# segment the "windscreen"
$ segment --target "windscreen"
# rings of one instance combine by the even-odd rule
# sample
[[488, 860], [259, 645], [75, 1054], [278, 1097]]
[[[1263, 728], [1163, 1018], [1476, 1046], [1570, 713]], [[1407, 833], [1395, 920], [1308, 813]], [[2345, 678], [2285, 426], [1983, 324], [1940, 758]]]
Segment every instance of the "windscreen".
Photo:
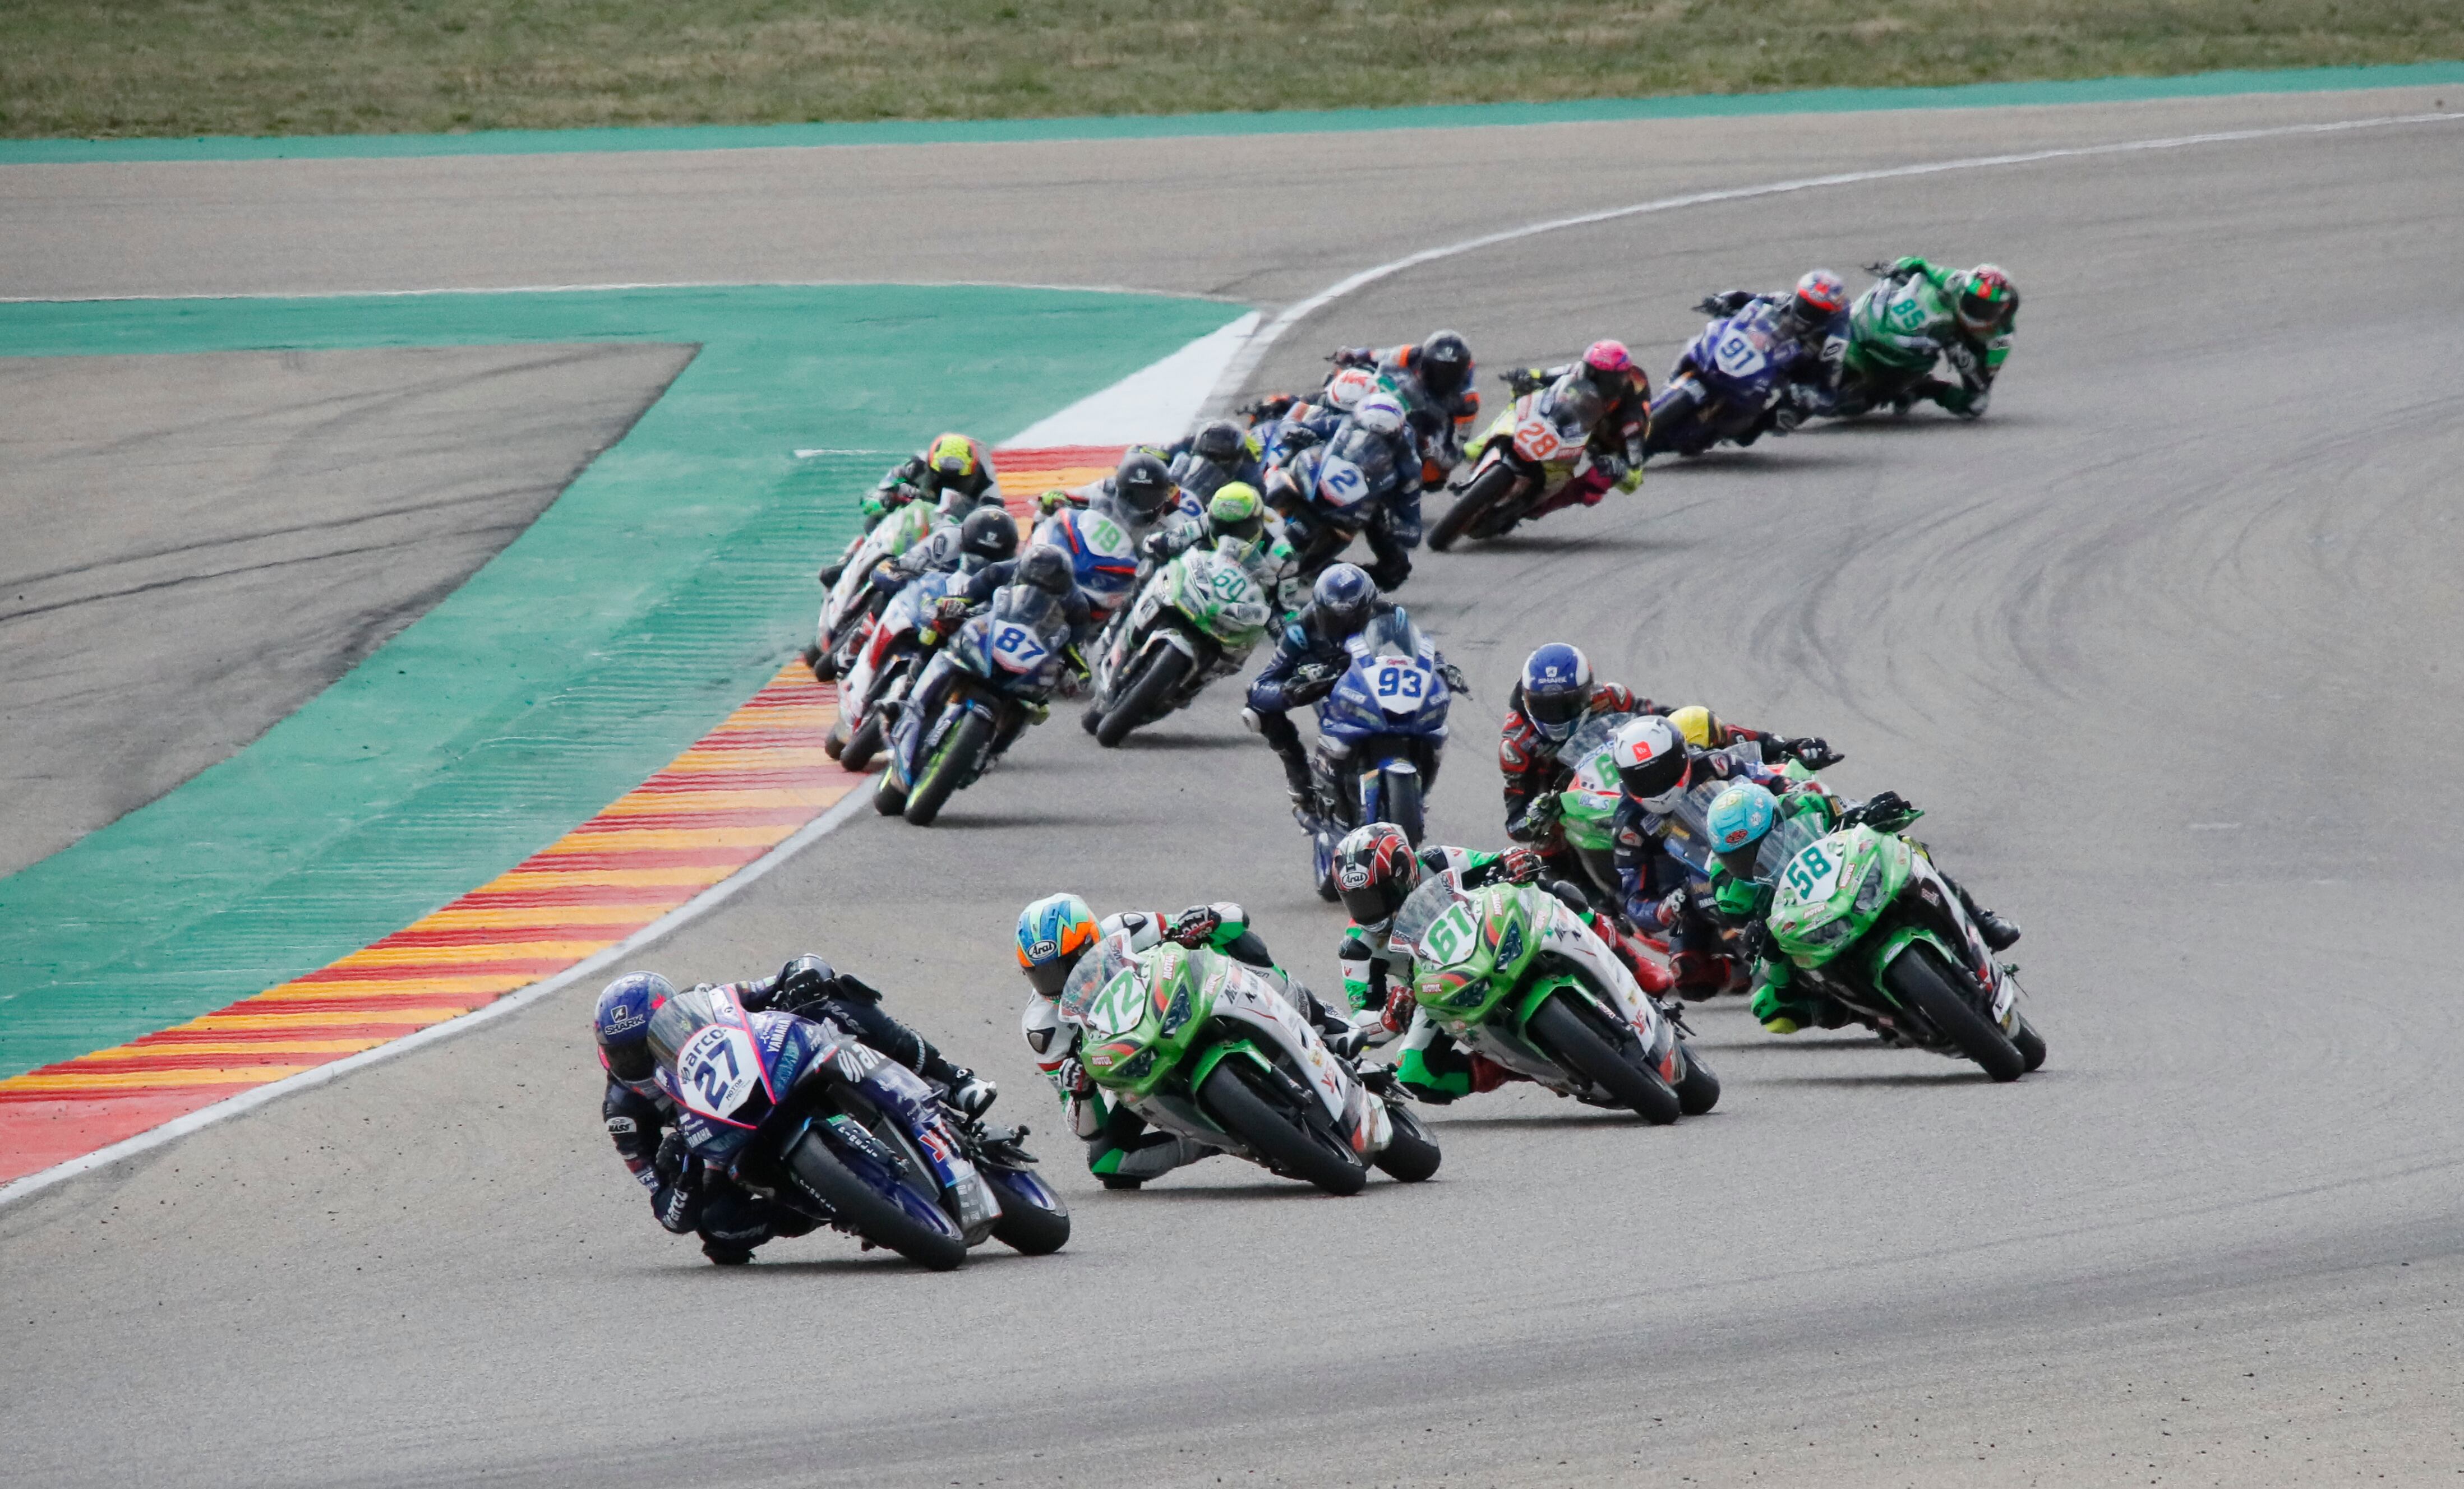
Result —
[[719, 1021], [714, 990], [703, 985], [674, 995], [652, 1016], [646, 1035], [653, 1056], [662, 1065], [672, 1065], [677, 1054], [702, 1027]]
[[1202, 503], [1230, 479], [1223, 469], [1190, 452], [1175, 457], [1171, 470], [1177, 484]]
[[1060, 1000], [1061, 1015], [1072, 1022], [1081, 1022], [1087, 1009], [1097, 995], [1133, 960], [1126, 932], [1117, 932], [1101, 940], [1080, 957], [1063, 985]]
[[1406, 950], [1416, 947], [1428, 927], [1451, 906], [1463, 897], [1445, 874], [1436, 874], [1424, 881], [1396, 913], [1390, 934], [1390, 947]]
[[1332, 457], [1351, 463], [1358, 469], [1372, 491], [1382, 489], [1393, 480], [1395, 470], [1393, 450], [1390, 443], [1348, 422], [1338, 432], [1329, 449]]
[[1576, 728], [1559, 753], [1558, 759], [1578, 769], [1595, 755], [1607, 749], [1618, 730], [1635, 715], [1624, 712], [1610, 712], [1592, 715]]
[[1571, 373], [1544, 391], [1534, 409], [1564, 438], [1576, 441], [1584, 437], [1602, 418], [1604, 406], [1599, 395], [1588, 380], [1575, 373]]
[[1368, 655], [1418, 657], [1421, 645], [1419, 634], [1402, 608], [1398, 607], [1372, 619], [1359, 634], [1359, 641]]
[[1066, 624], [1060, 598], [1041, 589], [1022, 583], [1013, 583], [1005, 586], [997, 593], [991, 611], [994, 621], [1020, 624], [1040, 634], [1050, 631], [1056, 624]]

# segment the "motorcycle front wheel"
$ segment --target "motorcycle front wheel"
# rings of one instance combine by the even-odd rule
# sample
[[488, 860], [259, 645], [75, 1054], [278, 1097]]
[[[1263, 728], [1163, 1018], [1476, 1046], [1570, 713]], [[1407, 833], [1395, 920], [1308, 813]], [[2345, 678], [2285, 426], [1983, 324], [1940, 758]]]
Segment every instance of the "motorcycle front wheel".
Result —
[[1275, 1171], [1308, 1182], [1331, 1194], [1354, 1195], [1367, 1186], [1367, 1171], [1355, 1154], [1338, 1147], [1309, 1124], [1307, 1114], [1287, 1111], [1255, 1087], [1264, 1081], [1243, 1057], [1224, 1059], [1208, 1076], [1198, 1094], [1199, 1104], [1214, 1119], [1261, 1155]]
[[884, 736], [878, 710], [875, 710], [855, 729], [843, 748], [840, 756], [840, 764], [849, 772], [864, 773], [880, 748]]
[[1655, 1126], [1677, 1122], [1683, 1110], [1680, 1097], [1654, 1072], [1633, 1064], [1570, 1003], [1569, 995], [1561, 991], [1548, 997], [1528, 1020], [1527, 1033], [1554, 1062], [1581, 1076]]
[[990, 746], [993, 724], [984, 714], [970, 710], [944, 738], [940, 747], [927, 761], [905, 804], [904, 815], [909, 824], [930, 826], [968, 772]]
[[1146, 665], [1135, 670], [1118, 701], [1106, 710], [1094, 732], [1098, 744], [1108, 748], [1116, 747], [1138, 726], [1163, 714], [1167, 702], [1189, 668], [1189, 659], [1176, 647], [1165, 646]]
[[[954, 1270], [964, 1261], [968, 1247], [957, 1228], [931, 1201], [910, 1190], [916, 1214], [881, 1193], [851, 1171], [818, 1137], [807, 1132], [789, 1154], [788, 1163], [800, 1186], [828, 1208], [838, 1222], [867, 1239], [935, 1271]], [[938, 1218], [938, 1227], [920, 1216], [928, 1214]]]
[[1882, 973], [1887, 990], [1898, 1002], [1913, 1011], [1998, 1084], [2016, 1080], [2029, 1068], [2025, 1055], [1960, 989], [1954, 974], [1940, 965], [1939, 953], [1921, 940], [1897, 956]]
[[1399, 1182], [1414, 1183], [1424, 1181], [1435, 1174], [1442, 1161], [1441, 1150], [1410, 1108], [1397, 1100], [1388, 1102], [1388, 1114], [1394, 1129], [1388, 1146], [1374, 1159], [1376, 1167]]
[[1510, 494], [1518, 479], [1517, 472], [1508, 461], [1501, 460], [1464, 489], [1454, 504], [1428, 534], [1428, 545], [1435, 551], [1447, 552], [1456, 540], [1469, 531], [1473, 524]]
[[1416, 848], [1419, 847], [1425, 829], [1425, 815], [1421, 790], [1422, 778], [1417, 772], [1381, 773], [1380, 787], [1382, 819], [1401, 828], [1408, 842]]

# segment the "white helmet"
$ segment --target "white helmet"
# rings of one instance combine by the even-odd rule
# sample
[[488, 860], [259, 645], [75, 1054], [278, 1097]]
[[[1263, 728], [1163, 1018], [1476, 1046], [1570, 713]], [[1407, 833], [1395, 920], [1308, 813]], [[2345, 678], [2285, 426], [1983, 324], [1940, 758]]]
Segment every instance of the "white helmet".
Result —
[[1674, 807], [1686, 783], [1688, 760], [1686, 742], [1676, 727], [1664, 716], [1645, 715], [1632, 719], [1618, 730], [1612, 742], [1612, 755], [1625, 794], [1640, 802], [1647, 809], [1661, 814]]
[[1329, 381], [1325, 389], [1325, 401], [1340, 411], [1349, 412], [1377, 390], [1378, 379], [1369, 371], [1356, 367], [1349, 367], [1336, 372]]
[[1392, 438], [1403, 430], [1405, 418], [1401, 404], [1390, 394], [1379, 392], [1363, 399], [1352, 414], [1353, 421], [1360, 427], [1381, 438]]

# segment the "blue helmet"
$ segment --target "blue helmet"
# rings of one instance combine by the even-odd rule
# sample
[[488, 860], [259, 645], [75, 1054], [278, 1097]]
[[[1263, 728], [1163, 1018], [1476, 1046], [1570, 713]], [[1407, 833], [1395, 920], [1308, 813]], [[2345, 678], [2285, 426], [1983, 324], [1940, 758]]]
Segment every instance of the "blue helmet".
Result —
[[637, 1086], [649, 1082], [656, 1062], [647, 1041], [650, 1016], [677, 992], [669, 980], [654, 973], [630, 973], [608, 984], [600, 994], [593, 1011], [593, 1030], [602, 1064], [616, 1081]]
[[1090, 908], [1080, 896], [1058, 892], [1024, 907], [1018, 921], [1016, 953], [1023, 972], [1038, 993], [1048, 997], [1057, 996], [1079, 957], [1098, 940], [1098, 925]]
[[1776, 798], [1765, 786], [1749, 781], [1730, 785], [1714, 798], [1706, 812], [1705, 826], [1712, 848], [1727, 860], [1733, 871], [1746, 872], [1750, 868], [1762, 839], [1771, 831], [1777, 815]]
[[1376, 585], [1363, 569], [1347, 561], [1331, 564], [1319, 575], [1312, 587], [1311, 598], [1316, 610], [1346, 637], [1358, 629], [1377, 597]]
[[1569, 737], [1585, 711], [1593, 687], [1593, 670], [1582, 650], [1568, 644], [1552, 643], [1538, 647], [1525, 662], [1521, 682], [1523, 712], [1544, 738], [1559, 744]]

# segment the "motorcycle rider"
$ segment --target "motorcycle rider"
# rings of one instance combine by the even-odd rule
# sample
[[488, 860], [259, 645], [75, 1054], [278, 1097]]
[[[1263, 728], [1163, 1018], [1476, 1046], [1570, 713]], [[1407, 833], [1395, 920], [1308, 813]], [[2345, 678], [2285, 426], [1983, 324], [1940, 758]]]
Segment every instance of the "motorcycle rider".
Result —
[[1458, 333], [1441, 329], [1421, 342], [1382, 349], [1364, 346], [1339, 348], [1327, 359], [1339, 367], [1374, 368], [1401, 399], [1419, 445], [1434, 471], [1425, 478], [1438, 481], [1461, 460], [1463, 441], [1480, 411], [1480, 396], [1473, 385], [1477, 369], [1469, 346]]
[[[1381, 589], [1391, 591], [1407, 580], [1411, 571], [1410, 553], [1422, 539], [1422, 456], [1401, 404], [1393, 394], [1375, 392], [1363, 399], [1327, 440], [1330, 447], [1339, 446], [1372, 481], [1383, 473], [1388, 483], [1360, 529], [1374, 558], [1367, 571]], [[1307, 532], [1320, 520], [1309, 494], [1287, 480], [1278, 499], [1287, 515], [1287, 536], [1296, 550], [1309, 545]], [[1347, 431], [1357, 431], [1358, 438], [1347, 441]]]
[[[603, 1120], [622, 1161], [650, 1195], [654, 1215], [671, 1234], [699, 1233], [706, 1257], [720, 1265], [748, 1262], [756, 1247], [777, 1235], [805, 1235], [819, 1223], [799, 1212], [741, 1190], [724, 1172], [700, 1164], [672, 1130], [674, 1105], [655, 1081], [655, 1062], [648, 1043], [649, 1018], [676, 990], [657, 973], [630, 973], [606, 985], [593, 1008], [594, 1040], [608, 1080], [603, 1098]], [[880, 992], [808, 953], [790, 959], [772, 976], [733, 986], [747, 1012], [773, 1010], [832, 1024], [925, 1079], [946, 1087], [951, 1104], [972, 1117], [982, 1115], [998, 1095], [996, 1084], [951, 1062], [921, 1036], [886, 1012]]]
[[[1777, 794], [1755, 782], [1738, 782], [1715, 797], [1705, 816], [1713, 852], [1709, 874], [1710, 898], [1722, 919], [1745, 929], [1744, 943], [1755, 974], [1751, 1012], [1768, 1032], [1786, 1035], [1809, 1027], [1837, 1028], [1851, 1018], [1832, 998], [1795, 986], [1792, 962], [1772, 953], [1766, 920], [1774, 889], [1773, 882], [1757, 877], [1757, 855], [1764, 840], [1782, 820], [1810, 815], [1814, 829], [1823, 835], [1859, 822], [1889, 833], [1914, 819], [1914, 811], [1897, 793], [1884, 791], [1860, 803], [1847, 804], [1815, 783], [1802, 783]], [[2022, 933], [2017, 924], [1979, 906], [1969, 892], [1945, 872], [1942, 877], [1957, 896], [1991, 951], [1999, 952], [2015, 943]]]
[[1000, 499], [996, 473], [988, 451], [981, 443], [964, 434], [946, 432], [936, 437], [924, 450], [892, 468], [877, 484], [874, 492], [885, 493], [902, 487], [935, 502], [941, 515], [955, 522], [980, 504], [998, 505]]
[[875, 568], [874, 584], [892, 593], [913, 580], [929, 573], [971, 574], [1017, 556], [1019, 544], [1018, 525], [1004, 509], [979, 506], [957, 525], [936, 527], [924, 540]]
[[[1397, 1078], [1423, 1100], [1441, 1105], [1523, 1078], [1477, 1054], [1468, 1055], [1419, 1011], [1411, 994], [1415, 970], [1410, 953], [1390, 944], [1394, 916], [1427, 875], [1443, 875], [1459, 889], [1469, 890], [1499, 883], [1542, 884], [1546, 869], [1538, 853], [1519, 845], [1492, 854], [1435, 843], [1414, 852], [1399, 826], [1376, 821], [1353, 830], [1338, 844], [1334, 864], [1335, 881], [1350, 919], [1339, 953], [1346, 997], [1369, 1043], [1383, 1044], [1401, 1035], [1394, 1064]], [[1665, 976], [1612, 920], [1592, 910], [1573, 886], [1551, 882], [1545, 886], [1633, 970], [1647, 991], [1665, 986]]]
[[1217, 488], [1208, 499], [1205, 515], [1195, 521], [1180, 518], [1167, 523], [1144, 541], [1141, 553], [1158, 564], [1193, 547], [1212, 545], [1224, 536], [1242, 543], [1241, 564], [1263, 589], [1272, 592], [1273, 567], [1268, 558], [1264, 502], [1256, 489], [1244, 482], [1233, 481]]
[[[1623, 684], [1597, 682], [1587, 655], [1572, 644], [1549, 643], [1535, 648], [1526, 661], [1508, 699], [1500, 737], [1499, 759], [1504, 779], [1507, 835], [1515, 842], [1540, 844], [1545, 857], [1559, 843], [1552, 815], [1555, 792], [1563, 790], [1573, 768], [1558, 758], [1558, 752], [1588, 718], [1597, 714], [1666, 712]], [[1548, 803], [1535, 819], [1531, 808], [1545, 799]]]
[[1364, 399], [1379, 390], [1377, 375], [1363, 367], [1337, 368], [1314, 395], [1273, 394], [1240, 410], [1250, 419], [1264, 449], [1266, 467], [1278, 466], [1301, 449], [1325, 441]]
[[[1903, 413], [1917, 402], [1929, 400], [1957, 417], [1974, 420], [1987, 412], [1992, 383], [2010, 353], [2020, 296], [2004, 270], [1988, 262], [1964, 271], [1940, 267], [1918, 255], [1906, 255], [1881, 271], [1884, 283], [1902, 286], [1920, 279], [1934, 292], [1929, 298], [1948, 313], [1928, 318], [1916, 330], [1905, 329], [1896, 316], [1857, 329], [1907, 356], [1935, 351], [1958, 373], [1957, 383], [1929, 375], [1890, 399]], [[1839, 401], [1837, 412], [1859, 412], [1872, 405], [1853, 391]], [[1848, 372], [1859, 372], [1861, 344], [1851, 342]]]
[[1224, 483], [1244, 483], [1254, 488], [1264, 483], [1264, 447], [1256, 436], [1230, 418], [1204, 422], [1188, 436], [1163, 449], [1169, 468], [1177, 471], [1186, 469], [1185, 462], [1203, 462], [1219, 471]]
[[1734, 289], [1706, 297], [1697, 308], [1708, 316], [1732, 317], [1758, 303], [1772, 310], [1774, 324], [1792, 347], [1781, 394], [1756, 424], [1735, 439], [1737, 446], [1749, 446], [1767, 431], [1786, 436], [1810, 417], [1833, 412], [1851, 335], [1848, 291], [1844, 279], [1827, 269], [1814, 269], [1800, 277], [1792, 291], [1761, 294]]
[[1115, 1106], [1085, 1072], [1078, 1056], [1083, 1030], [1060, 1015], [1059, 998], [1070, 972], [1099, 942], [1118, 936], [1128, 953], [1146, 952], [1167, 942], [1219, 953], [1270, 975], [1306, 1017], [1326, 1030], [1330, 1018], [1308, 990], [1278, 968], [1240, 905], [1228, 902], [1190, 907], [1177, 913], [1124, 910], [1098, 920], [1082, 897], [1063, 891], [1031, 903], [1021, 911], [1016, 937], [1017, 959], [1033, 991], [1022, 1014], [1022, 1033], [1039, 1067], [1053, 1084], [1077, 1134], [1087, 1142], [1089, 1168], [1108, 1189], [1129, 1189], [1218, 1150], [1168, 1132], [1149, 1131], [1143, 1118], [1125, 1106]]
[[1682, 985], [1705, 988], [1722, 982], [1715, 970], [1722, 939], [1688, 890], [1686, 865], [1667, 850], [1674, 810], [1689, 786], [1704, 780], [1741, 778], [1782, 787], [1788, 778], [1776, 768], [1741, 759], [1732, 752], [1707, 751], [1691, 745], [1669, 718], [1645, 714], [1619, 728], [1611, 747], [1620, 778], [1620, 800], [1611, 821], [1614, 868], [1618, 877], [1624, 916], [1645, 934], [1664, 934], [1675, 953], [1673, 959]]
[[[1361, 567], [1339, 561], [1322, 572], [1312, 587], [1310, 602], [1285, 626], [1274, 652], [1248, 690], [1243, 720], [1272, 747], [1285, 770], [1288, 791], [1295, 807], [1308, 811], [1314, 800], [1314, 786], [1308, 754], [1287, 713], [1290, 709], [1311, 705], [1329, 694], [1350, 668], [1350, 654], [1345, 644], [1374, 620], [1397, 610]], [[1469, 692], [1459, 668], [1441, 658], [1437, 668], [1452, 690]]]
[[1508, 375], [1508, 384], [1517, 397], [1579, 376], [1598, 397], [1603, 409], [1586, 443], [1592, 459], [1588, 469], [1527, 515], [1527, 520], [1574, 504], [1596, 505], [1612, 488], [1630, 494], [1641, 486], [1645, 440], [1649, 430], [1651, 393], [1648, 377], [1620, 341], [1605, 339], [1593, 342], [1579, 361], [1548, 368], [1518, 369]]
[[1138, 447], [1127, 451], [1113, 473], [1068, 493], [1070, 504], [1113, 520], [1134, 544], [1144, 538], [1179, 508], [1181, 493], [1171, 474], [1167, 457], [1153, 449]]

